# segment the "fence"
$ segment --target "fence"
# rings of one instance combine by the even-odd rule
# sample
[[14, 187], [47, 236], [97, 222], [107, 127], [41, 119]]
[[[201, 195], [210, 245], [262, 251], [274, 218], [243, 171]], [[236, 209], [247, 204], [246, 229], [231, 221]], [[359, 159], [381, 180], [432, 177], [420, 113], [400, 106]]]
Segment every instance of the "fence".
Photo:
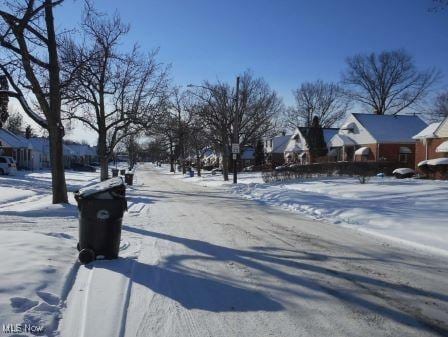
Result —
[[392, 175], [392, 171], [397, 168], [402, 167], [402, 164], [395, 162], [388, 162], [382, 161], [380, 162], [341, 162], [319, 163], [304, 165], [294, 165], [278, 167], [274, 169], [268, 166], [264, 167], [262, 171], [262, 178], [265, 183], [290, 180], [295, 179], [301, 179], [319, 177], [344, 176], [354, 176], [359, 177], [361, 182], [365, 182], [367, 178], [382, 173], [385, 175]]

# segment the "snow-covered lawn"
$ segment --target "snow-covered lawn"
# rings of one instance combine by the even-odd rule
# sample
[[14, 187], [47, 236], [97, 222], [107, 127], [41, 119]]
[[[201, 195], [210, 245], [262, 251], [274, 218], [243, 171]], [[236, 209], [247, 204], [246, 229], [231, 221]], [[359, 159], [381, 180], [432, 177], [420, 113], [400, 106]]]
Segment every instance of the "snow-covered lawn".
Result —
[[[317, 219], [322, 219], [337, 224], [354, 228], [377, 235], [425, 249], [448, 255], [448, 181], [436, 181], [411, 179], [379, 178], [372, 178], [367, 184], [360, 184], [356, 178], [336, 178], [314, 179], [284, 183], [264, 184], [259, 173], [240, 173], [238, 179], [238, 185], [234, 186], [231, 181], [225, 183], [220, 174], [212, 175], [206, 171], [203, 176], [191, 178], [178, 173], [171, 173], [173, 177], [204, 186], [226, 188], [231, 192], [243, 197], [304, 214]], [[168, 167], [158, 168], [166, 171]]]
[[[64, 307], [67, 294], [71, 288], [78, 267], [76, 246], [78, 235], [77, 207], [73, 192], [86, 185], [99, 180], [99, 173], [66, 171], [66, 177], [69, 200], [69, 204], [61, 205], [52, 205], [51, 184], [51, 175], [48, 170], [32, 172], [19, 171], [15, 176], [0, 176], [0, 256], [2, 260], [0, 275], [0, 330], [3, 324], [23, 324], [43, 328], [46, 336], [57, 336], [58, 321]], [[129, 204], [130, 214], [136, 214], [141, 207], [133, 202], [132, 191], [130, 188]], [[121, 245], [124, 249], [128, 247], [130, 238]], [[31, 334], [19, 333], [16, 336], [31, 336]]]

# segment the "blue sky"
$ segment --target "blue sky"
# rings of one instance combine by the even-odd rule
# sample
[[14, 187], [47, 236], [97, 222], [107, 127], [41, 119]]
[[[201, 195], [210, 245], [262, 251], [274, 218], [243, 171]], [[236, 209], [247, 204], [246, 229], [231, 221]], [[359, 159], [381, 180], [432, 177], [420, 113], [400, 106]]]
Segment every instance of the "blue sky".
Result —
[[[391, 49], [404, 48], [414, 56], [416, 64], [421, 68], [438, 67], [444, 76], [438, 87], [448, 84], [448, 11], [436, 13], [427, 11], [433, 4], [432, 0], [227, 0], [127, 0], [95, 0], [94, 5], [102, 11], [110, 13], [117, 11], [125, 22], [131, 23], [131, 31], [122, 47], [126, 48], [136, 41], [144, 51], [160, 47], [158, 60], [172, 65], [171, 75], [174, 83], [180, 85], [218, 79], [232, 82], [236, 75], [250, 68], [255, 75], [264, 77], [283, 98], [286, 104], [292, 103], [291, 90], [299, 86], [301, 82], [321, 79], [327, 81], [338, 81], [345, 65], [346, 57], [359, 53], [378, 52]], [[79, 25], [83, 1], [66, 0], [65, 4], [57, 11], [56, 19], [59, 28]]]

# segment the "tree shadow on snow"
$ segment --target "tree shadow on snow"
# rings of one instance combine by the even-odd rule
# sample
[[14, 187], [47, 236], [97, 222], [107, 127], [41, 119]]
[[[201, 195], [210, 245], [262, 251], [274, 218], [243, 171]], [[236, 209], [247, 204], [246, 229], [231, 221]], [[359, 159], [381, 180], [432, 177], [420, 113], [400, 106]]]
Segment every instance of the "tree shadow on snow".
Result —
[[[121, 273], [128, 277], [134, 282], [144, 286], [156, 293], [172, 299], [180, 304], [187, 309], [198, 309], [213, 312], [225, 312], [272, 311], [278, 311], [283, 309], [282, 305], [259, 292], [233, 285], [220, 280], [187, 273], [183, 271], [171, 270], [162, 266], [145, 264], [134, 260], [121, 258], [111, 261], [97, 261], [89, 265], [90, 268], [102, 268], [110, 270], [114, 272]], [[130, 268], [129, 264], [133, 264]], [[128, 270], [132, 270], [131, 274]]]
[[[169, 255], [160, 267], [137, 264], [136, 281], [159, 293], [178, 301], [187, 308], [199, 308], [212, 311], [222, 311], [232, 306], [241, 311], [264, 310], [281, 310], [281, 304], [269, 299], [260, 293], [242, 289], [235, 285], [229, 286], [225, 281], [217, 281], [215, 276], [192, 276], [199, 271], [187, 267], [184, 262], [191, 260], [205, 260], [227, 262], [232, 262], [269, 275], [305, 289], [303, 293], [290, 289], [278, 288], [271, 284], [262, 284], [263, 288], [287, 293], [292, 296], [305, 296], [317, 300], [332, 297], [348, 304], [362, 308], [402, 324], [425, 330], [431, 330], [443, 336], [448, 335], [448, 329], [445, 324], [439, 324], [426, 317], [404, 309], [381, 304], [349, 288], [338, 286], [333, 280], [348, 281], [367, 290], [369, 286], [378, 289], [389, 290], [409, 296], [414, 296], [416, 301], [432, 299], [448, 302], [448, 295], [441, 293], [425, 290], [399, 283], [394, 283], [356, 273], [337, 270], [312, 263], [313, 260], [322, 261], [332, 258], [331, 256], [297, 256], [292, 257], [278, 256], [265, 250], [242, 250], [216, 245], [208, 242], [169, 235], [128, 226], [123, 226], [123, 230], [183, 245], [196, 253], [190, 254]], [[288, 272], [278, 267], [288, 267], [301, 272]]]

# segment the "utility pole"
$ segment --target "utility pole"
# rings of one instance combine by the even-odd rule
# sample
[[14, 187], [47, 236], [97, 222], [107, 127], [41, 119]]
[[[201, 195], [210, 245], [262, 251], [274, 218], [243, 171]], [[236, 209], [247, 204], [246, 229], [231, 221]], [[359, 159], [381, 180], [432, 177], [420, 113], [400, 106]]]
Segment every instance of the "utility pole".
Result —
[[239, 112], [239, 86], [240, 78], [239, 75], [236, 79], [236, 86], [235, 109], [233, 129], [233, 142], [232, 146], [233, 166], [234, 170], [233, 175], [233, 183], [236, 184], [237, 182], [237, 161], [240, 150], [239, 147], [239, 117], [240, 119]]

